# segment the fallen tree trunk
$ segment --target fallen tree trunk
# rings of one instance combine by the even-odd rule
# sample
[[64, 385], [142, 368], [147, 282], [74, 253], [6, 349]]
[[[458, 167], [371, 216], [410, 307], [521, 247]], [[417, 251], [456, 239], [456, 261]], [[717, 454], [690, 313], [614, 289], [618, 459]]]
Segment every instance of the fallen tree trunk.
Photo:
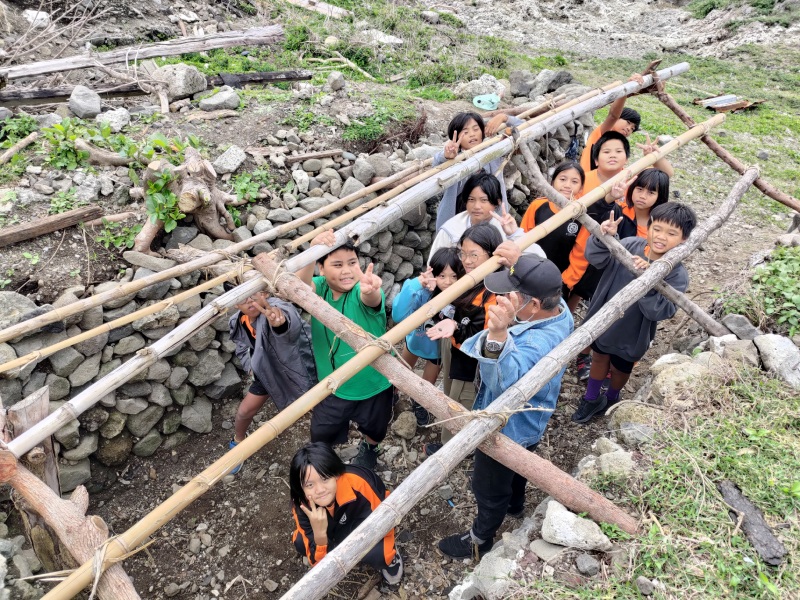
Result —
[[[352, 569], [367, 552], [386, 535], [415, 504], [449, 476], [456, 467], [470, 452], [502, 426], [503, 420], [498, 416], [488, 416], [471, 420], [441, 449], [415, 469], [372, 513], [357, 529], [331, 551], [283, 596], [283, 600], [313, 600], [321, 598]], [[728, 218], [751, 184], [740, 179], [718, 212], [695, 229], [689, 239], [652, 264], [643, 275], [624, 288], [589, 320], [536, 364], [530, 371], [488, 406], [487, 412], [503, 413], [519, 409], [581, 351], [624, 314], [625, 309], [643, 296], [694, 250]], [[523, 239], [522, 245], [528, 246], [535, 237], [533, 229]]]
[[150, 58], [179, 55], [189, 53], [236, 46], [251, 46], [272, 44], [280, 41], [283, 35], [283, 28], [280, 24], [243, 30], [226, 32], [195, 38], [182, 38], [140, 46], [135, 48], [123, 48], [101, 53], [94, 53], [13, 66], [0, 69], [0, 77], [7, 76], [9, 81], [25, 77], [32, 77], [78, 69], [93, 67], [98, 63], [106, 65], [134, 62]]
[[98, 218], [102, 215], [102, 209], [98, 206], [87, 206], [74, 209], [63, 213], [52, 215], [27, 223], [3, 228], [0, 232], [0, 247], [35, 238], [86, 221]]
[[[766, 196], [800, 213], [800, 200], [776, 188], [759, 176], [754, 182], [754, 186]], [[702, 142], [735, 171], [741, 175], [749, 168], [726, 150], [715, 140], [706, 134], [700, 138]], [[656, 89], [652, 93], [663, 103], [674, 112], [687, 127], [692, 127], [696, 124], [689, 114], [665, 91]]]
[[88, 154], [88, 161], [93, 164], [104, 166], [126, 166], [132, 163], [135, 159], [128, 157], [124, 157], [113, 151], [102, 149], [95, 146], [85, 140], [79, 138], [75, 140], [74, 144], [76, 149]]
[[[63, 102], [69, 99], [76, 86], [61, 86], [48, 88], [6, 88], [0, 92], [0, 106], [11, 107], [23, 105], [28, 105]], [[215, 76], [208, 77], [208, 87], [212, 88], [223, 85], [238, 87], [253, 83], [272, 83], [310, 80], [312, 76], [311, 72], [299, 70], [286, 71], [243, 73], [225, 73]], [[91, 88], [103, 98], [133, 97], [146, 95], [151, 93], [143, 89], [138, 82], [128, 82], [120, 84], [100, 86]]]
[[[684, 294], [676, 290], [668, 284], [662, 281], [655, 286], [660, 293], [683, 310], [713, 336], [721, 336], [732, 333], [724, 325], [718, 322]], [[632, 256], [616, 238], [601, 233], [599, 224], [588, 215], [584, 214], [578, 217], [578, 221], [593, 235], [597, 236], [609, 249], [612, 255], [616, 259], [632, 273], [638, 276], [643, 273], [634, 266]], [[528, 172], [526, 174], [547, 197], [562, 209], [569, 205], [569, 201], [546, 182], [533, 155], [527, 144], [520, 144], [519, 148], [523, 155]], [[758, 176], [758, 170], [754, 169], [754, 173], [747, 172], [747, 180], [751, 182]]]
[[285, 0], [290, 4], [334, 18], [339, 19], [352, 17], [353, 13], [351, 11], [317, 0]]

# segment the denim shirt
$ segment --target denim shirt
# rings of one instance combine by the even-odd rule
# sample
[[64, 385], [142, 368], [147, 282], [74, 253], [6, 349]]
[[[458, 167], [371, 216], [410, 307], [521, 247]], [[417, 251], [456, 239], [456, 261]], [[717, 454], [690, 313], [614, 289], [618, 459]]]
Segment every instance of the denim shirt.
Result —
[[[570, 335], [573, 330], [573, 317], [562, 299], [560, 314], [551, 318], [518, 324], [509, 328], [507, 340], [497, 359], [486, 358], [481, 354], [488, 330], [483, 331], [465, 341], [462, 345], [461, 350], [479, 361], [481, 383], [474, 405], [475, 410], [484, 410], [497, 398], [526, 374], [544, 356]], [[524, 447], [538, 443], [553, 412], [537, 411], [527, 411], [512, 415], [501, 432]], [[562, 377], [567, 367], [563, 367], [556, 375], [529, 400], [526, 406], [554, 410], [559, 396]]]

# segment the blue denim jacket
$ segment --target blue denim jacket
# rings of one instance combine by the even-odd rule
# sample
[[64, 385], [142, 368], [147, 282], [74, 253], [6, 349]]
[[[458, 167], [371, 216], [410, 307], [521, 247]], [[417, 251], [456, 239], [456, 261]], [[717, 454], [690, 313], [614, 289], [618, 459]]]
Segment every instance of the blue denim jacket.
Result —
[[[481, 383], [474, 405], [474, 410], [482, 410], [525, 375], [544, 356], [570, 335], [573, 330], [573, 317], [562, 299], [560, 314], [552, 318], [514, 325], [509, 330], [507, 339], [498, 359], [492, 359], [482, 356], [484, 341], [489, 332], [485, 330], [468, 339], [462, 344], [461, 350], [479, 361]], [[553, 412], [530, 411], [513, 414], [501, 432], [524, 447], [538, 443]], [[562, 377], [565, 367], [528, 401], [529, 406], [554, 410], [559, 396]]]

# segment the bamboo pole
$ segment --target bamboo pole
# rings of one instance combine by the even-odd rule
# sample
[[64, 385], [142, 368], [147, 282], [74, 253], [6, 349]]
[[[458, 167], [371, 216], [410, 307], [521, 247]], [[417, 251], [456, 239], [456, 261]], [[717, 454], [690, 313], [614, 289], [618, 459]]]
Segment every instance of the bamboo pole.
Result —
[[[418, 501], [448, 477], [459, 463], [476, 447], [502, 426], [503, 421], [498, 417], [483, 417], [470, 420], [443, 448], [416, 468], [372, 513], [361, 525], [331, 551], [283, 596], [282, 600], [314, 600], [322, 597], [347, 574], [371, 548], [385, 536]], [[623, 315], [625, 310], [645, 294], [667, 275], [729, 217], [751, 183], [744, 177], [735, 186], [718, 212], [694, 230], [687, 241], [670, 251], [661, 259], [654, 262], [643, 275], [624, 288], [589, 320], [543, 358], [525, 375], [493, 402], [486, 410], [498, 413], [519, 409], [540, 389], [556, 376], [562, 367]]]
[[217, 286], [226, 281], [232, 281], [241, 273], [252, 268], [244, 265], [241, 269], [233, 269], [202, 284], [149, 306], [138, 310], [128, 315], [124, 316], [42, 349], [28, 354], [0, 365], [0, 374], [11, 371], [18, 367], [23, 367], [33, 361], [38, 361], [63, 349], [74, 345], [135, 321], [142, 317], [154, 314], [186, 300], [192, 297]]
[[[668, 299], [682, 309], [713, 336], [722, 336], [731, 333], [728, 328], [718, 322], [684, 294], [678, 291], [665, 282], [661, 281], [655, 286], [657, 290]], [[584, 213], [578, 217], [578, 221], [593, 235], [597, 237], [608, 247], [612, 254], [624, 267], [637, 276], [642, 273], [634, 265], [632, 256], [622, 244], [616, 238], [601, 233], [599, 224], [593, 219]], [[526, 163], [527, 170], [526, 174], [532, 182], [536, 184], [546, 197], [561, 208], [568, 206], [569, 201], [552, 187], [544, 178], [535, 159], [528, 146], [523, 144], [520, 148]]]
[[[272, 419], [263, 424], [242, 442], [230, 450], [128, 530], [108, 544], [106, 555], [110, 560], [123, 555], [127, 548], [134, 548], [174, 516], [195, 500], [238, 464], [250, 457], [320, 402], [344, 382], [384, 353], [384, 349], [371, 343], [325, 379], [321, 381]], [[487, 275], [499, 267], [498, 259], [493, 257], [415, 312], [380, 338], [394, 344], [436, 312], [482, 280]], [[629, 174], [621, 173], [598, 188], [527, 233], [518, 243], [524, 249], [582, 211], [605, 195], [618, 180], [624, 180]], [[640, 171], [705, 131], [711, 126], [724, 121], [724, 115], [718, 115], [677, 138], [654, 153], [646, 156], [629, 167], [631, 173]], [[51, 600], [73, 597], [85, 586], [91, 573], [92, 565], [84, 564], [44, 598]], [[102, 380], [84, 392], [81, 397], [99, 386], [98, 398], [107, 392]], [[238, 287], [228, 294], [255, 284], [262, 285], [265, 280], [254, 280]], [[110, 374], [107, 379], [125, 367], [127, 363]], [[278, 274], [275, 279], [276, 284], [285, 274]], [[391, 221], [380, 221], [385, 226]]]
[[14, 339], [72, 315], [77, 314], [111, 300], [135, 293], [147, 287], [211, 265], [239, 252], [247, 250], [262, 242], [268, 242], [290, 232], [303, 225], [325, 216], [368, 194], [381, 189], [429, 165], [433, 161], [423, 161], [339, 200], [290, 222], [218, 251], [213, 251], [194, 262], [176, 266], [141, 279], [126, 283], [116, 288], [67, 305], [0, 331], [0, 343]]
[[169, 333], [149, 346], [138, 351], [134, 357], [74, 397], [22, 435], [8, 443], [8, 450], [15, 456], [19, 458], [45, 438], [53, 434], [61, 427], [74, 419], [97, 403], [101, 397], [112, 391], [157, 361], [161, 356], [184, 342], [197, 331], [223, 315], [227, 309], [263, 288], [265, 283], [260, 277], [249, 281], [224, 294], [199, 311]]
[[[780, 190], [759, 176], [755, 181], [754, 186], [766, 196], [800, 213], [800, 200]], [[749, 167], [743, 163], [725, 149], [715, 140], [709, 136], [702, 136], [701, 141], [724, 162], [742, 176]], [[657, 89], [651, 92], [664, 104], [673, 111], [688, 128], [694, 126], [695, 122], [687, 112], [665, 91]]]
[[[637, 533], [637, 523], [635, 519], [616, 506], [606, 498], [562, 471], [548, 461], [530, 452], [499, 432], [492, 441], [484, 443], [481, 449], [501, 463], [524, 476], [536, 486], [569, 508], [578, 513], [588, 513], [594, 520], [617, 525], [623, 530], [633, 535]], [[359, 352], [372, 342], [372, 337], [326, 302], [296, 277], [276, 277], [280, 273], [278, 264], [264, 255], [258, 255], [256, 267], [270, 281], [276, 281], [276, 291], [278, 295], [299, 305], [321, 322], [354, 351]], [[440, 420], [451, 419], [468, 412], [461, 404], [454, 402], [435, 386], [412, 373], [396, 358], [388, 354], [382, 354], [370, 365], [388, 378], [393, 385], [419, 403]], [[442, 424], [454, 433], [459, 431], [465, 421], [451, 420]]]

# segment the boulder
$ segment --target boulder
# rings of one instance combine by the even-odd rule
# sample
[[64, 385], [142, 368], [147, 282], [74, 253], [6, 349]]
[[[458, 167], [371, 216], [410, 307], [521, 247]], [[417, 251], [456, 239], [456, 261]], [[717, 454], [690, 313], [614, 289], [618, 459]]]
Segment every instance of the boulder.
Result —
[[146, 343], [145, 340], [141, 334], [136, 333], [119, 340], [114, 348], [114, 355], [121, 356], [127, 355], [135, 352], [145, 347]]
[[58, 475], [61, 493], [66, 493], [71, 491], [90, 480], [91, 476], [91, 466], [89, 457], [75, 463], [69, 464], [58, 463]]
[[657, 375], [668, 368], [674, 366], [686, 363], [691, 362], [691, 357], [683, 354], [675, 353], [662, 355], [650, 366], [650, 371], [653, 375]]
[[737, 341], [737, 337], [733, 334], [728, 334], [721, 336], [712, 336], [708, 338], [708, 350], [722, 357], [725, 345], [728, 343]]
[[133, 438], [128, 434], [124, 432], [123, 433], [111, 439], [101, 438], [98, 449], [95, 456], [101, 463], [109, 467], [123, 464], [127, 459], [131, 452], [133, 445]]
[[167, 360], [163, 359], [160, 359], [148, 368], [146, 380], [150, 381], [163, 382], [170, 376], [171, 372], [170, 366]]
[[196, 67], [180, 63], [176, 64], [168, 65], [158, 68], [151, 74], [151, 78], [157, 81], [165, 83], [167, 88], [167, 97], [170, 102], [181, 99], [190, 97], [194, 94], [205, 90], [207, 86], [207, 82], [205, 77]]
[[77, 85], [73, 90], [68, 101], [68, 108], [78, 117], [84, 119], [90, 119], [95, 117], [100, 114], [102, 107], [102, 102], [100, 96], [92, 90], [82, 85]]
[[25, 314], [29, 312], [37, 309], [37, 305], [31, 300], [25, 296], [14, 292], [0, 291], [0, 329], [5, 329], [20, 322]]
[[635, 464], [632, 457], [632, 454], [623, 450], [617, 450], [612, 452], [601, 454], [596, 460], [596, 464], [601, 474], [607, 475], [613, 478], [622, 479], [628, 478], [633, 472], [635, 468]]
[[103, 351], [107, 344], [110, 336], [109, 332], [104, 332], [74, 345], [74, 349], [86, 356], [94, 355]]
[[650, 396], [653, 403], [676, 408], [680, 410], [685, 410], [692, 407], [694, 403], [694, 388], [701, 382], [707, 381], [712, 372], [706, 367], [693, 361], [689, 363], [675, 365], [664, 370], [657, 375], [653, 382]]
[[178, 306], [172, 305], [153, 314], [146, 315], [138, 319], [131, 324], [134, 330], [141, 332], [148, 330], [160, 329], [165, 327], [171, 330], [178, 322], [180, 318]]
[[372, 164], [367, 160], [363, 158], [357, 158], [353, 165], [353, 177], [365, 186], [370, 184], [372, 179], [375, 174], [375, 170]]
[[758, 351], [753, 341], [749, 339], [740, 339], [726, 344], [723, 350], [722, 358], [733, 364], [756, 368], [760, 366]]
[[154, 429], [149, 432], [133, 446], [132, 451], [134, 455], [141, 457], [145, 457], [153, 455], [161, 444], [163, 439], [160, 433]]
[[70, 374], [68, 378], [72, 387], [82, 386], [92, 380], [99, 372], [100, 366], [101, 354], [98, 353], [86, 359]]
[[220, 377], [225, 366], [225, 362], [218, 351], [213, 349], [209, 349], [202, 351], [199, 355], [199, 362], [189, 370], [188, 382], [198, 387], [201, 387], [209, 385]]
[[310, 179], [308, 173], [302, 169], [297, 169], [292, 172], [292, 177], [297, 187], [297, 191], [302, 194], [308, 193]]
[[99, 434], [95, 432], [96, 433], [90, 433], [82, 437], [78, 445], [70, 450], [63, 451], [61, 455], [65, 459], [71, 461], [80, 461], [87, 458], [97, 450], [98, 446]]
[[399, 414], [391, 426], [392, 433], [406, 440], [411, 440], [416, 435], [417, 427], [417, 422], [413, 413], [409, 411], [406, 411]]
[[392, 165], [388, 158], [382, 154], [372, 154], [367, 157], [367, 161], [370, 163], [374, 170], [374, 176], [377, 177], [384, 178], [392, 175]]
[[94, 406], [79, 416], [78, 419], [81, 426], [88, 432], [96, 432], [108, 419], [109, 413], [101, 407], [97, 406]]
[[199, 101], [199, 108], [204, 111], [210, 111], [226, 109], [233, 110], [238, 108], [241, 101], [237, 92], [232, 88], [228, 86], [224, 86], [216, 93]]
[[125, 427], [127, 421], [128, 415], [122, 413], [118, 411], [114, 410], [109, 415], [108, 419], [99, 430], [100, 436], [105, 439], [111, 439], [116, 437], [121, 434]]
[[800, 391], [800, 349], [789, 338], [774, 334], [765, 334], [757, 337], [753, 340], [759, 351], [761, 360], [765, 368], [795, 389]]
[[595, 522], [578, 516], [572, 513], [559, 503], [553, 500], [548, 505], [542, 528], [542, 536], [544, 540], [553, 544], [588, 550], [599, 550], [606, 551], [611, 549], [611, 542]]
[[83, 355], [71, 347], [67, 347], [51, 355], [48, 359], [54, 374], [61, 377], [66, 377], [73, 373], [75, 370], [85, 359]]
[[70, 385], [68, 379], [51, 373], [47, 375], [45, 383], [49, 388], [49, 398], [51, 401], [60, 400], [68, 396], [70, 391]]
[[345, 88], [345, 79], [342, 73], [338, 71], [332, 71], [329, 75], [327, 79], [327, 84], [331, 91], [337, 91]]
[[154, 382], [151, 393], [148, 398], [149, 402], [158, 406], [165, 407], [172, 405], [173, 401], [169, 391], [165, 386]]
[[232, 145], [212, 163], [217, 174], [234, 173], [242, 164], [246, 159], [246, 154], [244, 150], [238, 146]]
[[[137, 297], [144, 300], [161, 300], [169, 292], [171, 285], [170, 281], [166, 280], [152, 285], [141, 290], [137, 293]], [[142, 267], [137, 270], [133, 279], [135, 281], [139, 280], [154, 274], [154, 271]]]
[[228, 361], [225, 365], [221, 375], [211, 384], [204, 388], [204, 394], [210, 398], [216, 400], [239, 397], [241, 394], [242, 380], [233, 364]]
[[109, 127], [112, 133], [118, 133], [130, 123], [131, 117], [129, 111], [123, 107], [120, 107], [115, 109], [98, 114], [95, 119], [98, 124], [102, 125], [107, 124]]
[[764, 333], [751, 323], [747, 317], [739, 314], [727, 314], [722, 319], [722, 324], [724, 325], [741, 340], [752, 340], [756, 337]]
[[211, 402], [202, 396], [198, 396], [193, 403], [183, 408], [181, 415], [181, 424], [188, 429], [200, 433], [207, 433], [211, 431], [212, 427], [212, 406]]
[[545, 563], [552, 561], [562, 554], [567, 549], [565, 546], [551, 543], [543, 539], [537, 539], [530, 543], [530, 550]]
[[479, 79], [459, 84], [454, 90], [455, 95], [460, 98], [471, 100], [477, 96], [489, 94], [495, 94], [503, 98], [505, 90], [505, 86], [498, 81], [494, 76], [487, 74], [482, 74]]
[[129, 416], [127, 420], [126, 426], [130, 433], [137, 437], [142, 438], [152, 429], [153, 429], [160, 420], [163, 415], [165, 410], [162, 406], [154, 405], [150, 405], [144, 410], [134, 415]]
[[177, 264], [176, 261], [158, 257], [136, 251], [125, 251], [123, 254], [123, 259], [132, 265], [148, 269], [153, 272], [160, 272], [173, 267]]

